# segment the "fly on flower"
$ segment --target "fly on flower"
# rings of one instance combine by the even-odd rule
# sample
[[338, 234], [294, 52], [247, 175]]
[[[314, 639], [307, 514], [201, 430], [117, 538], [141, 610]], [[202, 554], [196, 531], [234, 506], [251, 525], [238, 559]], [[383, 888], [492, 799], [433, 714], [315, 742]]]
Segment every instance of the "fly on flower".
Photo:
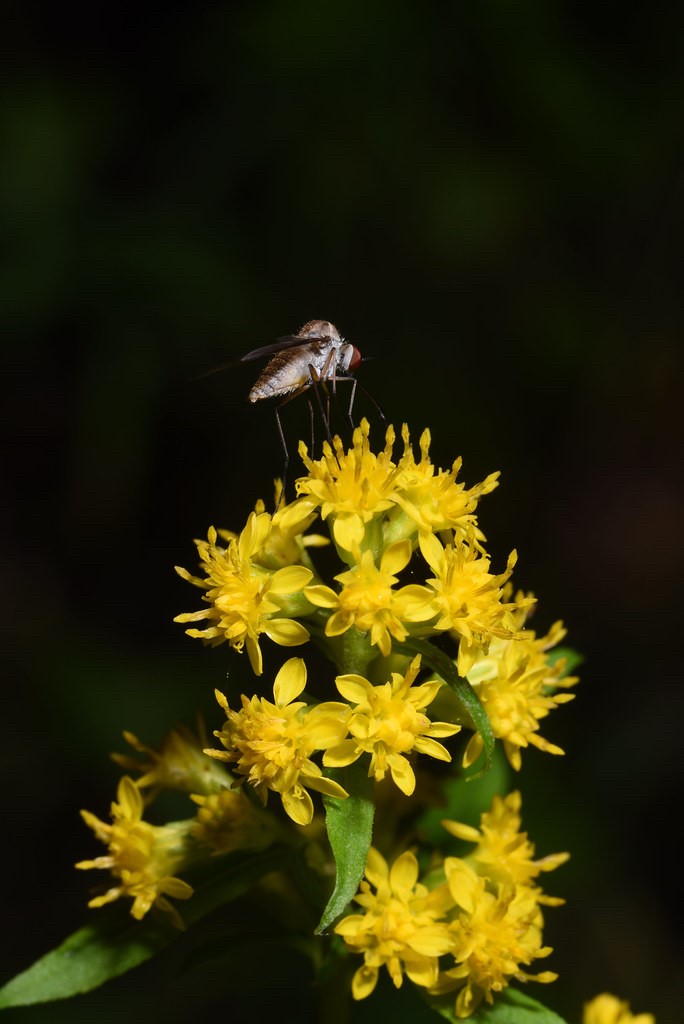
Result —
[[[332, 446], [330, 426], [330, 394], [326, 385], [331, 384], [332, 395], [336, 397], [338, 381], [351, 381], [351, 394], [346, 414], [353, 428], [352, 411], [358, 383], [354, 375], [363, 360], [357, 347], [343, 338], [331, 322], [324, 320], [308, 321], [296, 334], [281, 337], [273, 344], [251, 351], [241, 358], [241, 362], [272, 356], [248, 394], [248, 400], [253, 403], [270, 397], [282, 399], [275, 409], [276, 420], [285, 458], [284, 478], [288, 468], [289, 454], [280, 417], [280, 408], [298, 395], [313, 390], [328, 440]], [[308, 399], [313, 434], [314, 407]], [[320, 389], [324, 392], [326, 400], [324, 409]]]
[[334, 392], [338, 380], [353, 380], [349, 411], [351, 415], [357, 382], [353, 375], [363, 360], [358, 348], [344, 339], [333, 324], [324, 320], [308, 321], [296, 334], [281, 337], [273, 344], [251, 351], [241, 358], [241, 362], [268, 356], [272, 357], [247, 396], [251, 403], [265, 398], [278, 397], [288, 400], [320, 383], [331, 382]]
[[[332, 446], [330, 419], [330, 398], [337, 400], [337, 384], [341, 381], [351, 381], [350, 401], [344, 413], [353, 429], [352, 413], [357, 388], [368, 394], [355, 378], [355, 373], [363, 360], [359, 349], [342, 337], [334, 324], [325, 320], [312, 320], [303, 325], [296, 333], [278, 338], [275, 342], [249, 352], [238, 360], [238, 364], [270, 356], [269, 361], [248, 394], [248, 400], [252, 403], [271, 398], [281, 399], [275, 409], [276, 420], [285, 460], [283, 475], [283, 491], [289, 463], [289, 453], [279, 411], [287, 403], [301, 394], [313, 391], [328, 442]], [[307, 396], [311, 421], [311, 431], [313, 440], [314, 409], [309, 396]], [[372, 398], [371, 400], [384, 421], [384, 415]], [[237, 364], [229, 363], [215, 368], [219, 370]], [[321, 390], [326, 398], [324, 405]]]

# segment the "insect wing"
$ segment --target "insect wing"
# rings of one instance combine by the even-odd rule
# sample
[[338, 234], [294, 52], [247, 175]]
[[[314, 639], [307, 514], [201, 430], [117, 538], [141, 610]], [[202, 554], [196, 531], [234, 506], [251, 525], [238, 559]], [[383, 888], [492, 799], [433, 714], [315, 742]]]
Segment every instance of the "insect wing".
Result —
[[279, 339], [274, 343], [254, 350], [238, 358], [220, 364], [192, 377], [193, 380], [200, 379], [221, 371], [239, 366], [245, 362], [267, 357], [284, 350], [300, 348], [305, 349], [312, 343], [303, 343], [302, 338], [294, 335], [290, 335]]
[[276, 342], [269, 345], [258, 348], [244, 355], [240, 358], [239, 362], [243, 362], [270, 356], [281, 351], [298, 348], [308, 348], [312, 341], [305, 341], [300, 337], [293, 335], [289, 335], [279, 338]]

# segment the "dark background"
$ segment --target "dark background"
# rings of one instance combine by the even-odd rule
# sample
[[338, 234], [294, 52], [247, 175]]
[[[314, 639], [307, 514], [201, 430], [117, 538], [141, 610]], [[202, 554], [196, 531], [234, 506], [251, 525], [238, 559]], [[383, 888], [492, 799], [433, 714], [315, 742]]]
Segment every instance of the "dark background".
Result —
[[[607, 988], [666, 1024], [681, 1017], [679, 793], [682, 533], [681, 430], [682, 8], [484, 0], [476, 4], [320, 3], [276, 0], [269, 3], [70, 7], [27, 2], [16, 6], [5, 44], [7, 81], [1, 96], [4, 264], [0, 285], [4, 313], [3, 650], [9, 656], [1, 737], [6, 768], [4, 901], [12, 947], [2, 964], [8, 978], [83, 922], [90, 878], [71, 869], [96, 850], [77, 813], [84, 806], [105, 817], [118, 774], [106, 757], [127, 727], [152, 742], [199, 707], [216, 726], [212, 690], [230, 673], [250, 673], [226, 648], [206, 652], [170, 619], [197, 606], [197, 594], [173, 575], [174, 563], [194, 568], [193, 540], [211, 524], [240, 529], [257, 496], [268, 498], [283, 462], [270, 408], [244, 402], [258, 364], [199, 380], [190, 378], [318, 317], [329, 318], [372, 359], [359, 375], [394, 423], [432, 429], [434, 462], [445, 466], [461, 453], [468, 485], [501, 468], [503, 484], [479, 508], [497, 568], [518, 548], [517, 583], [539, 595], [538, 628], [562, 616], [585, 659], [577, 701], [553, 715], [543, 733], [568, 750], [565, 759], [527, 752], [520, 777], [527, 826], [541, 853], [568, 848], [574, 857], [547, 885], [569, 902], [548, 916], [557, 984], [530, 992], [577, 1022], [582, 1001]], [[10, 1012], [7, 1021], [115, 1020], [149, 1001], [173, 1023], [210, 1007], [256, 1006], [259, 983], [227, 998], [223, 963], [214, 977], [170, 979], [147, 969], [69, 1006]], [[308, 1017], [296, 973], [281, 967], [280, 1012]], [[294, 437], [304, 412], [293, 407], [285, 416]]]

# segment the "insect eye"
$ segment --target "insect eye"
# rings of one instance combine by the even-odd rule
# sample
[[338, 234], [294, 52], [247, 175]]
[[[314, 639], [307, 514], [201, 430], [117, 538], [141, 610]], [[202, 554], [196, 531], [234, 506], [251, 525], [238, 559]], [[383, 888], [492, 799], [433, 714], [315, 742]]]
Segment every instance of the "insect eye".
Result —
[[351, 347], [352, 351], [351, 359], [349, 365], [349, 369], [354, 372], [360, 365], [362, 361], [362, 357], [360, 351], [356, 346], [352, 345]]

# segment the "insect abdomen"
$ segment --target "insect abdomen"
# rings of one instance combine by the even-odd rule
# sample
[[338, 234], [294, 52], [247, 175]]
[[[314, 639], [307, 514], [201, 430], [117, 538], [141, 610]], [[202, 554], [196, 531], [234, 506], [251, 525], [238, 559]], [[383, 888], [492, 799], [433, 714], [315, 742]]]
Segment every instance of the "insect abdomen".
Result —
[[254, 402], [267, 398], [285, 395], [306, 384], [310, 379], [310, 373], [307, 362], [302, 365], [301, 360], [293, 361], [291, 352], [287, 351], [277, 354], [272, 358], [264, 369], [249, 393], [248, 400]]

